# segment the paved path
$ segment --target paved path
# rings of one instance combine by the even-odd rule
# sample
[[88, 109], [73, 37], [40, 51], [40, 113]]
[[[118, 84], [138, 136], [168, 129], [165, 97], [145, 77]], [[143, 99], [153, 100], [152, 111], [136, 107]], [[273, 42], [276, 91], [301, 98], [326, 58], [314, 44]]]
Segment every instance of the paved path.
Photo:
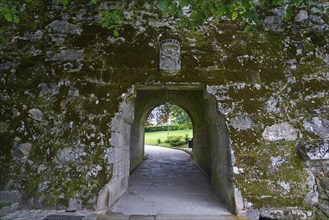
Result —
[[[65, 210], [17, 210], [17, 211], [10, 213], [4, 217], [0, 217], [1, 220], [42, 220], [46, 217], [50, 215], [63, 216], [84, 216], [86, 217], [82, 219], [84, 220], [96, 220], [102, 213], [97, 212], [93, 212], [82, 210], [75, 212], [71, 213], [69, 212], [65, 212]], [[68, 218], [61, 218], [64, 219], [70, 219]]]
[[146, 159], [142, 165], [131, 175], [128, 189], [114, 205], [111, 211], [115, 213], [122, 213], [126, 215], [164, 215], [168, 214], [173, 215], [231, 215], [224, 205], [216, 196], [212, 190], [209, 176], [200, 170], [193, 162], [189, 154], [179, 150], [153, 146], [145, 146]]

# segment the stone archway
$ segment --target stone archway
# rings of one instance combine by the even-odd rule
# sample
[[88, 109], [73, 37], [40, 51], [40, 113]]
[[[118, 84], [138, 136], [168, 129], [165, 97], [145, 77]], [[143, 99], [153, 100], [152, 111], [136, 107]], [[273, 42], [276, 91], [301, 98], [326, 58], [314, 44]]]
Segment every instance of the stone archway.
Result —
[[130, 173], [142, 163], [144, 158], [144, 120], [153, 108], [168, 101], [172, 104], [176, 105], [182, 108], [187, 112], [191, 119], [193, 124], [193, 153], [195, 162], [206, 172], [211, 176], [212, 184], [215, 191], [226, 203], [231, 212], [238, 214], [242, 207], [241, 202], [241, 198], [237, 196], [233, 184], [232, 151], [231, 153], [228, 131], [224, 117], [217, 110], [217, 101], [213, 95], [209, 94], [205, 88], [201, 86], [165, 86], [161, 87], [153, 86], [145, 86], [141, 87], [135, 87], [131, 93], [125, 96], [125, 102], [121, 105], [120, 110], [113, 120], [111, 126], [112, 135], [111, 140], [111, 144], [113, 147], [109, 149], [109, 153], [113, 167], [113, 176], [111, 181], [103, 189], [99, 195], [97, 206], [98, 209], [107, 209], [118, 199], [127, 188]]

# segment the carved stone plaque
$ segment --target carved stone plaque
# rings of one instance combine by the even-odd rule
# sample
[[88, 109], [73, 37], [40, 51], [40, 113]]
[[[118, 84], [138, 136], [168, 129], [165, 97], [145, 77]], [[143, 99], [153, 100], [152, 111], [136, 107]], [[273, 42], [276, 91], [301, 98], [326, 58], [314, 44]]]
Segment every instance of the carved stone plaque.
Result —
[[180, 49], [180, 43], [176, 40], [171, 39], [167, 39], [162, 42], [160, 48], [159, 62], [159, 66], [160, 70], [171, 71], [176, 71], [180, 70], [181, 66]]

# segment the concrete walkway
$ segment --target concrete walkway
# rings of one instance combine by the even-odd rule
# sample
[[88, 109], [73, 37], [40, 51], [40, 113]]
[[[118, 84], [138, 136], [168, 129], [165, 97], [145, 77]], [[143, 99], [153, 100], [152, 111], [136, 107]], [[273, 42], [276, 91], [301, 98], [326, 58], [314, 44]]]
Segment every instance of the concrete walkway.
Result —
[[225, 207], [223, 203], [219, 200], [212, 190], [209, 176], [199, 169], [192, 161], [190, 155], [183, 151], [154, 146], [145, 146], [146, 159], [142, 165], [131, 175], [128, 189], [114, 205], [111, 210], [112, 216], [104, 219], [126, 219], [118, 216], [117, 212], [127, 216], [131, 215], [138, 217], [139, 214], [143, 220], [147, 215], [151, 219], [175, 219], [186, 219], [189, 215], [189, 219], [199, 219], [199, 217], [203, 219], [235, 219]]

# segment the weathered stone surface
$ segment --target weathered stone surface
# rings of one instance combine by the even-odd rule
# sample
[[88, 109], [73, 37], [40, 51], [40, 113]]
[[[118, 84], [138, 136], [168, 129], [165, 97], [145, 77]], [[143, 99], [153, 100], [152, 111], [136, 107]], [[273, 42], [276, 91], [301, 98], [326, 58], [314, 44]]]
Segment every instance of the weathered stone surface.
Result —
[[286, 140], [289, 141], [296, 140], [298, 136], [298, 130], [293, 127], [293, 126], [286, 122], [282, 122], [284, 123], [276, 124], [275, 124], [271, 126], [267, 126], [262, 134], [263, 138], [268, 141]]
[[325, 139], [329, 139], [329, 120], [324, 119], [319, 117], [315, 117], [313, 118], [305, 119], [304, 122], [304, 127], [306, 131], [312, 132], [319, 136], [320, 138]]
[[312, 172], [311, 170], [307, 170], [308, 175], [306, 180], [305, 183], [306, 186], [309, 186], [310, 191], [309, 192], [306, 196], [305, 199], [305, 203], [313, 205], [319, 202], [319, 194], [316, 181], [315, 176]]
[[314, 15], [312, 15], [311, 14], [310, 19], [313, 23], [321, 25], [325, 23], [325, 22], [322, 17]]
[[258, 220], [260, 218], [260, 214], [258, 210], [252, 210], [254, 209], [247, 211], [246, 216], [248, 220]]
[[234, 197], [235, 201], [237, 210], [243, 210], [244, 208], [244, 204], [242, 195], [240, 189], [236, 188], [234, 188], [234, 195], [235, 199]]
[[291, 209], [286, 210], [274, 209], [262, 209], [264, 210], [260, 210], [260, 217], [266, 219], [274, 219], [278, 220], [291, 219], [297, 219], [302, 220], [313, 219], [313, 214], [312, 212], [307, 210]]
[[33, 41], [38, 41], [42, 39], [44, 36], [44, 32], [40, 30], [35, 31], [37, 32], [31, 33], [26, 33], [23, 38], [25, 40], [31, 41], [35, 42]]
[[84, 149], [78, 148], [65, 148], [58, 151], [56, 157], [57, 161], [59, 164], [63, 164], [73, 162], [77, 162], [81, 160], [81, 157], [85, 156], [87, 154], [82, 150]]
[[329, 141], [325, 141], [327, 142], [321, 142], [314, 144], [301, 144], [298, 146], [298, 150], [305, 160], [329, 160]]
[[19, 158], [28, 157], [30, 153], [32, 146], [32, 144], [30, 143], [22, 143], [24, 144], [19, 144], [14, 146], [12, 150], [12, 155], [17, 158]]
[[[1, 141], [0, 156], [1, 188], [17, 187], [25, 193], [30, 206], [44, 205], [59, 208], [66, 207], [73, 194], [83, 200], [84, 206], [97, 197], [99, 191], [111, 181], [105, 194], [100, 194], [103, 211], [118, 197], [128, 182], [129, 169], [129, 159], [135, 156], [141, 162], [144, 155], [135, 153], [133, 145], [138, 140], [143, 147], [142, 123], [135, 127], [128, 125], [142, 120], [147, 111], [138, 110], [144, 106], [134, 106], [136, 97], [135, 88], [152, 86], [156, 90], [178, 89], [187, 90], [190, 86], [206, 95], [205, 87], [209, 88], [214, 96], [207, 100], [184, 96], [186, 107], [191, 115], [197, 114], [195, 131], [203, 131], [202, 135], [196, 134], [195, 142], [203, 139], [206, 143], [193, 153], [201, 155], [200, 164], [208, 164], [212, 159], [220, 162], [210, 170], [218, 173], [218, 179], [228, 183], [220, 185], [228, 198], [235, 200], [227, 186], [234, 182], [241, 191], [242, 200], [246, 198], [252, 205], [244, 208], [281, 207], [307, 207], [312, 199], [308, 194], [310, 190], [304, 166], [295, 151], [298, 129], [300, 133], [298, 142], [313, 143], [312, 138], [328, 139], [326, 123], [328, 112], [328, 84], [329, 76], [328, 35], [328, 13], [323, 8], [328, 7], [328, 3], [320, 3], [308, 10], [296, 7], [293, 13], [293, 19], [289, 21], [283, 20], [284, 10], [278, 8], [268, 11], [261, 33], [246, 33], [232, 21], [208, 23], [195, 32], [180, 30], [176, 21], [166, 17], [160, 18], [153, 10], [135, 10], [134, 3], [128, 4], [119, 38], [115, 38], [112, 32], [101, 28], [96, 19], [100, 15], [94, 4], [87, 3], [77, 4], [73, 1], [66, 5], [37, 1], [46, 5], [45, 9], [32, 12], [36, 19], [21, 20], [19, 25], [13, 25], [16, 29], [7, 28], [5, 35], [9, 37], [8, 44], [0, 46], [0, 118], [2, 122], [0, 136]], [[181, 43], [183, 67], [179, 74], [169, 78], [158, 73], [159, 46], [163, 38], [177, 38]], [[328, 173], [316, 168], [314, 172], [319, 191], [319, 204], [326, 204], [328, 191]], [[27, 157], [18, 147], [19, 144], [29, 142], [33, 147]], [[208, 122], [203, 122], [202, 109], [214, 108]], [[324, 160], [315, 160], [306, 165], [324, 167]], [[154, 106], [161, 103], [160, 96], [153, 96], [151, 101]], [[225, 150], [211, 151], [218, 146], [231, 146]], [[215, 120], [219, 114], [224, 117], [222, 125]], [[108, 123], [117, 116], [121, 118], [109, 127]], [[28, 112], [30, 108], [39, 109], [33, 116]], [[132, 95], [122, 97], [131, 87]], [[100, 6], [105, 9], [112, 9], [112, 4]], [[187, 107], [196, 102], [202, 107]], [[28, 158], [27, 163], [23, 167], [21, 162]], [[175, 85], [187, 85], [183, 89]], [[113, 172], [117, 180], [111, 180]], [[249, 119], [258, 125], [254, 127]], [[12, 156], [13, 151], [20, 157]], [[318, 117], [321, 123], [314, 122]], [[125, 104], [118, 105], [123, 99]], [[230, 128], [226, 131], [226, 122]], [[42, 204], [38, 201], [50, 201]]]
[[289, 193], [291, 186], [290, 188], [290, 184], [284, 181], [278, 181], [277, 183], [281, 186], [283, 195], [287, 195], [285, 194]]
[[234, 128], [238, 130], [246, 130], [252, 128], [254, 125], [254, 123], [250, 117], [246, 116], [236, 116], [230, 120], [230, 125]]
[[269, 114], [270, 112], [279, 113], [281, 109], [278, 106], [280, 99], [281, 98], [274, 98], [272, 95], [269, 100], [266, 103], [266, 110]]
[[0, 191], [0, 201], [2, 202], [13, 203], [20, 202], [22, 196], [20, 192], [16, 190], [7, 190], [5, 191]]
[[301, 10], [297, 15], [296, 14], [295, 21], [300, 22], [307, 20], [309, 18], [308, 13], [306, 10]]
[[53, 21], [48, 25], [48, 30], [49, 30], [56, 33], [71, 34], [80, 35], [82, 31], [82, 29], [77, 26], [70, 23], [66, 21], [62, 21], [57, 20]]
[[42, 111], [41, 111], [38, 109], [31, 109], [27, 112], [29, 113], [29, 117], [33, 119], [34, 120], [38, 121], [42, 121], [43, 119], [43, 115]]
[[286, 161], [285, 160], [282, 156], [278, 156], [276, 157], [272, 157], [270, 158], [271, 162], [272, 169], [273, 168], [275, 168], [279, 166]]
[[82, 210], [82, 203], [81, 199], [80, 199], [76, 197], [72, 197], [74, 198], [70, 198], [69, 202], [69, 206], [67, 210], [69, 212], [77, 211], [78, 210]]
[[68, 61], [78, 61], [83, 59], [84, 58], [84, 54], [83, 50], [63, 50], [59, 53], [54, 54], [48, 59], [51, 61], [59, 61], [63, 62]]
[[5, 216], [10, 213], [16, 211], [19, 207], [19, 203], [16, 202], [10, 205], [11, 206], [6, 206], [0, 209], [0, 217]]
[[0, 135], [2, 133], [6, 133], [8, 130], [8, 124], [4, 122], [0, 122]]
[[50, 84], [44, 83], [42, 83], [38, 86], [41, 88], [40, 95], [42, 95], [49, 94], [54, 95], [59, 93], [59, 88], [58, 84], [54, 83], [48, 83]]
[[265, 18], [264, 23], [266, 28], [273, 31], [282, 32], [284, 30], [283, 25], [283, 20], [281, 16], [269, 16]]

